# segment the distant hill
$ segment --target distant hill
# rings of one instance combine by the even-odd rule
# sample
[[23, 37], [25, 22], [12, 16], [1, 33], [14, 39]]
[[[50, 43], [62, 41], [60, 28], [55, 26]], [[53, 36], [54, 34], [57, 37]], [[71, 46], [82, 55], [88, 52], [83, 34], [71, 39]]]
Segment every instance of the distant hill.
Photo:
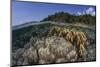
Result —
[[52, 15], [47, 15], [49, 16], [40, 21], [53, 21], [61, 23], [61, 22], [68, 23], [78, 23], [76, 22], [81, 23], [91, 25], [95, 25], [96, 23], [96, 16], [92, 16], [88, 14], [80, 15], [72, 15], [68, 13], [63, 12], [60, 12], [56, 13]]

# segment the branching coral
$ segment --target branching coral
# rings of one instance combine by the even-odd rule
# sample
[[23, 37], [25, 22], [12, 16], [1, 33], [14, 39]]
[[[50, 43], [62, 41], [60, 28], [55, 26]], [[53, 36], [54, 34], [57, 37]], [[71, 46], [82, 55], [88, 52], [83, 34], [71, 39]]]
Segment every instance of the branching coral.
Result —
[[74, 31], [64, 28], [58, 27], [54, 27], [50, 30], [49, 35], [50, 36], [55, 35], [61, 37], [65, 38], [65, 39], [73, 44], [77, 49], [78, 57], [80, 57], [84, 56], [85, 50], [86, 52], [85, 46], [86, 44], [85, 43], [87, 38], [86, 37], [84, 33], [82, 32]]
[[82, 57], [83, 56], [85, 51], [86, 51], [85, 47], [86, 43], [85, 45], [86, 39], [86, 37], [84, 33], [82, 32], [75, 32], [76, 47], [80, 50], [78, 50], [79, 56], [80, 57]]

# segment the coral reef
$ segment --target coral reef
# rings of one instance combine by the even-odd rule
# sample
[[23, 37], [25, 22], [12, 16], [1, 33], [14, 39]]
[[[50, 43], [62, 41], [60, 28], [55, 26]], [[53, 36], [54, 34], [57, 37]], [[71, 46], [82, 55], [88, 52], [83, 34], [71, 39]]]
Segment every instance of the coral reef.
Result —
[[93, 29], [76, 26], [70, 25], [66, 26], [66, 25], [64, 26], [60, 25], [62, 26], [46, 23], [48, 24], [35, 25], [23, 28], [16, 30], [13, 31], [13, 38], [12, 45], [13, 43], [12, 60], [12, 66], [27, 65], [32, 65], [43, 64], [60, 63], [67, 63], [72, 62], [91, 61], [95, 61], [96, 59], [96, 48], [95, 31], [93, 27]]
[[85, 34], [83, 32], [73, 31], [65, 28], [59, 27], [53, 27], [50, 31], [48, 35], [51, 36], [55, 35], [61, 37], [65, 38], [66, 40], [67, 41], [68, 41], [74, 45], [76, 46], [79, 58], [80, 57], [82, 57], [86, 51], [85, 47], [86, 45], [86, 39], [87, 39]]

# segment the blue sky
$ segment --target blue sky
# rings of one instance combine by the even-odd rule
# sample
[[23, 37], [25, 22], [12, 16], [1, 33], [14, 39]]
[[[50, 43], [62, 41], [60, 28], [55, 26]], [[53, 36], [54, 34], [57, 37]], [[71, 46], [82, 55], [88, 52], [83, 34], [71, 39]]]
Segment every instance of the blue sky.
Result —
[[61, 12], [62, 11], [67, 12], [71, 14], [78, 14], [80, 15], [83, 14], [86, 10], [88, 14], [89, 13], [91, 12], [94, 16], [95, 12], [95, 6], [89, 6], [79, 5], [75, 5], [69, 4], [71, 5], [67, 4], [56, 4], [42, 3], [30, 2], [26, 2], [12, 1], [12, 24], [13, 26], [22, 24], [27, 22], [34, 21], [41, 21], [41, 20], [49, 15], [54, 14], [56, 12]]

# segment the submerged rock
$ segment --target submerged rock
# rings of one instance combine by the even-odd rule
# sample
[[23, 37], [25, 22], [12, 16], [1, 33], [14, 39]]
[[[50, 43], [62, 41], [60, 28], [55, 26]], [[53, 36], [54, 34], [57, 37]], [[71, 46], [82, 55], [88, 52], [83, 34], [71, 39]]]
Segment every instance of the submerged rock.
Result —
[[[43, 40], [38, 40], [34, 43], [34, 47], [33, 45], [29, 43], [24, 46], [24, 48], [21, 48], [16, 51], [15, 55], [13, 55], [13, 57], [16, 56], [14, 61], [15, 61], [17, 62], [12, 65], [16, 65], [14, 64], [18, 65], [22, 65], [37, 64], [41, 64], [56, 63], [65, 62], [72, 61], [76, 61], [77, 59], [77, 53], [75, 47], [70, 42], [65, 40], [64, 38], [55, 36], [51, 36], [53, 37], [47, 37], [45, 40], [41, 39]], [[31, 46], [28, 46], [29, 45]]]

